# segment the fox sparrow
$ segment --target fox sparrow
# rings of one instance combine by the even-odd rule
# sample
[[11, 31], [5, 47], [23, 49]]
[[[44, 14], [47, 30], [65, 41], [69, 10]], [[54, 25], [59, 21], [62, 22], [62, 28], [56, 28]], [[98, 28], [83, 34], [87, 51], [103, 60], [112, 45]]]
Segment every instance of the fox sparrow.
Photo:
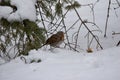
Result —
[[51, 37], [47, 39], [45, 45], [49, 45], [53, 47], [59, 47], [59, 46], [64, 40], [64, 32], [62, 31], [61, 31], [57, 32], [57, 33], [52, 35]]

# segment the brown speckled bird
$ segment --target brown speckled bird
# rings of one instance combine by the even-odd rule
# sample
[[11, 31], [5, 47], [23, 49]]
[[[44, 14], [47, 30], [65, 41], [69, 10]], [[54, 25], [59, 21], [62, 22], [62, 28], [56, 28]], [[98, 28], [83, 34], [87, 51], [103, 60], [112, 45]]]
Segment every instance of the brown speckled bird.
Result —
[[57, 32], [57, 33], [52, 35], [51, 37], [47, 39], [45, 44], [43, 45], [49, 45], [53, 47], [59, 47], [59, 46], [64, 40], [64, 32], [62, 31], [61, 31]]

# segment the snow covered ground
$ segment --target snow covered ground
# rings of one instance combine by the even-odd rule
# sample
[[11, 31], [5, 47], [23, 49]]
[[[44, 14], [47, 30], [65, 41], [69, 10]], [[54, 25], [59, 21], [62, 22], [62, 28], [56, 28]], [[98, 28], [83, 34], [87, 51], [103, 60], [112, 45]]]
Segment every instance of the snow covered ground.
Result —
[[53, 52], [38, 50], [39, 51], [34, 50], [30, 51], [30, 55], [25, 59], [29, 60], [34, 58], [35, 59], [39, 59], [43, 60], [39, 63], [36, 63], [26, 64], [19, 58], [18, 58], [14, 60], [9, 63], [1, 65], [0, 68], [0, 80], [120, 80], [120, 47], [115, 47], [105, 50], [101, 51], [88, 54], [89, 53], [78, 53], [67, 50], [57, 49]]
[[[107, 38], [104, 38], [103, 35], [104, 32], [102, 34], [98, 35], [100, 39], [100, 43], [101, 43], [104, 49], [105, 50], [97, 51], [92, 52], [94, 53], [89, 53], [83, 52], [79, 53], [68, 50], [62, 49], [56, 49], [52, 52], [51, 52], [48, 50], [45, 51], [45, 50], [40, 49], [36, 51], [37, 50], [33, 50], [28, 53], [31, 55], [27, 56], [23, 56], [27, 59], [28, 64], [25, 64], [23, 60], [20, 59], [20, 57], [16, 58], [16, 59], [11, 61], [11, 62], [0, 65], [0, 80], [120, 80], [120, 47], [114, 47], [120, 39], [120, 35], [112, 35], [112, 31], [119, 32], [120, 30], [120, 22], [119, 24], [120, 18], [120, 9], [117, 10], [118, 17], [116, 18], [113, 8], [111, 8], [112, 13], [109, 15], [114, 15], [110, 17], [110, 21], [108, 25], [109, 26], [108, 30], [108, 34]], [[95, 8], [96, 11], [95, 12], [96, 22], [102, 31], [104, 31], [106, 17], [106, 11], [108, 3], [108, 0], [106, 0], [106, 3], [104, 0], [100, 0], [99, 4], [98, 2]], [[82, 17], [82, 19], [88, 19], [88, 21], [91, 21], [92, 17], [91, 16], [90, 10], [89, 8], [81, 7], [78, 11], [80, 12], [79, 13]], [[87, 42], [85, 38], [83, 38], [86, 33], [83, 33], [86, 31], [84, 27], [83, 28], [80, 32], [79, 43], [82, 48], [86, 50], [86, 42]], [[70, 13], [66, 18], [67, 27], [71, 26], [74, 20], [75, 21], [77, 17], [74, 12], [70, 12]], [[8, 18], [8, 16], [11, 17], [8, 14], [12, 11], [9, 7], [5, 7], [10, 11], [6, 12], [0, 7], [1, 14], [3, 11], [3, 15], [7, 15], [2, 17]], [[90, 2], [95, 2], [95, 0], [79, 0], [81, 4], [86, 4]], [[37, 60], [41, 59], [41, 62], [37, 63], [36, 62], [32, 63], [30, 63], [29, 65], [30, 60], [34, 60], [32, 59]], [[27, 16], [25, 16], [26, 14], [25, 12], [25, 15], [24, 14], [23, 19], [30, 18], [31, 20], [31, 17]], [[69, 34], [71, 34], [70, 32], [74, 32], [77, 28], [77, 27], [76, 28], [69, 32]], [[5, 62], [0, 59], [0, 63]], [[20, 13], [20, 11], [18, 11], [14, 14]], [[95, 47], [93, 43], [92, 49], [93, 48]], [[78, 24], [76, 26], [78, 26], [79, 26], [79, 22]], [[16, 0], [17, 1], [19, 2], [20, 0]], [[33, 22], [35, 18], [36, 17], [34, 17]], [[14, 2], [15, 0], [14, 0], [12, 1]], [[22, 0], [22, 1], [26, 1], [24, 0]], [[32, 15], [32, 14], [33, 13], [29, 14]], [[34, 0], [30, 0], [32, 1]]]

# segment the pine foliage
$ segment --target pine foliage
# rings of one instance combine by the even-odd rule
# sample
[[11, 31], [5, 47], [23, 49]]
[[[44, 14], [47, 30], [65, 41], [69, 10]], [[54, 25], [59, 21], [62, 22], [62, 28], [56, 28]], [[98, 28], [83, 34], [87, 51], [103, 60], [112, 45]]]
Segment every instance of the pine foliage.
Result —
[[[53, 29], [55, 26], [57, 30], [56, 24], [57, 23], [59, 22], [59, 20], [64, 18], [63, 14], [64, 14], [63, 10], [65, 9], [70, 10], [75, 8], [79, 8], [81, 6], [77, 1], [71, 0], [37, 0], [36, 5], [35, 4], [37, 15], [41, 16], [40, 17], [40, 18], [36, 20], [36, 22], [32, 22], [32, 21], [25, 19], [27, 20], [20, 21], [22, 22], [16, 21], [10, 22], [5, 19], [4, 18], [0, 19], [0, 57], [7, 57], [8, 59], [12, 59], [20, 55], [27, 55], [30, 50], [35, 49], [39, 49], [45, 42], [45, 35], [49, 36], [46, 34], [50, 32], [46, 31], [46, 28], [47, 30], [45, 23], [48, 22], [50, 24], [54, 24], [52, 25], [54, 26], [49, 29]], [[0, 5], [1, 6], [11, 6], [9, 7], [13, 8], [13, 12], [15, 12], [17, 10], [16, 6], [14, 6], [10, 4], [10, 0], [1, 0]], [[39, 27], [36, 23], [38, 20], [42, 25]], [[11, 57], [10, 53], [14, 52], [13, 53], [16, 55]], [[58, 26], [61, 24], [61, 20], [59, 25]], [[45, 28], [40, 28], [40, 27], [44, 27]], [[74, 4], [69, 4], [72, 3]], [[62, 22], [64, 22], [63, 20]], [[54, 23], [55, 21], [56, 23]]]
[[72, 9], [81, 7], [81, 5], [76, 1], [74, 1], [74, 3], [70, 5], [68, 5], [64, 8], [67, 9], [72, 10]]
[[59, 17], [62, 13], [62, 5], [59, 1], [55, 6], [56, 13]]
[[32, 49], [36, 49], [40, 48], [43, 43], [44, 43], [45, 39], [45, 29], [41, 28], [38, 27], [36, 23], [28, 20], [24, 20], [23, 22], [13, 21], [15, 22], [9, 22], [5, 19], [2, 18], [0, 21], [0, 27], [1, 25], [0, 30], [0, 52], [7, 56], [8, 58], [8, 55], [10, 59], [11, 57], [10, 58], [9, 54], [11, 51], [15, 51], [16, 56], [21, 55], [27, 55], [30, 50]]

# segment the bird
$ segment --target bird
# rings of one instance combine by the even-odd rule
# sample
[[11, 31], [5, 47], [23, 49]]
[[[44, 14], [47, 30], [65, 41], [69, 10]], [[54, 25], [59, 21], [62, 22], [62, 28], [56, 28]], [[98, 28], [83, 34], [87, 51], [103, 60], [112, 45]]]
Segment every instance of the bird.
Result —
[[54, 34], [47, 39], [45, 43], [44, 45], [43, 43], [43, 47], [45, 45], [50, 45], [50, 47], [60, 48], [58, 47], [63, 43], [64, 39], [64, 32], [63, 31], [59, 31], [55, 34]]

